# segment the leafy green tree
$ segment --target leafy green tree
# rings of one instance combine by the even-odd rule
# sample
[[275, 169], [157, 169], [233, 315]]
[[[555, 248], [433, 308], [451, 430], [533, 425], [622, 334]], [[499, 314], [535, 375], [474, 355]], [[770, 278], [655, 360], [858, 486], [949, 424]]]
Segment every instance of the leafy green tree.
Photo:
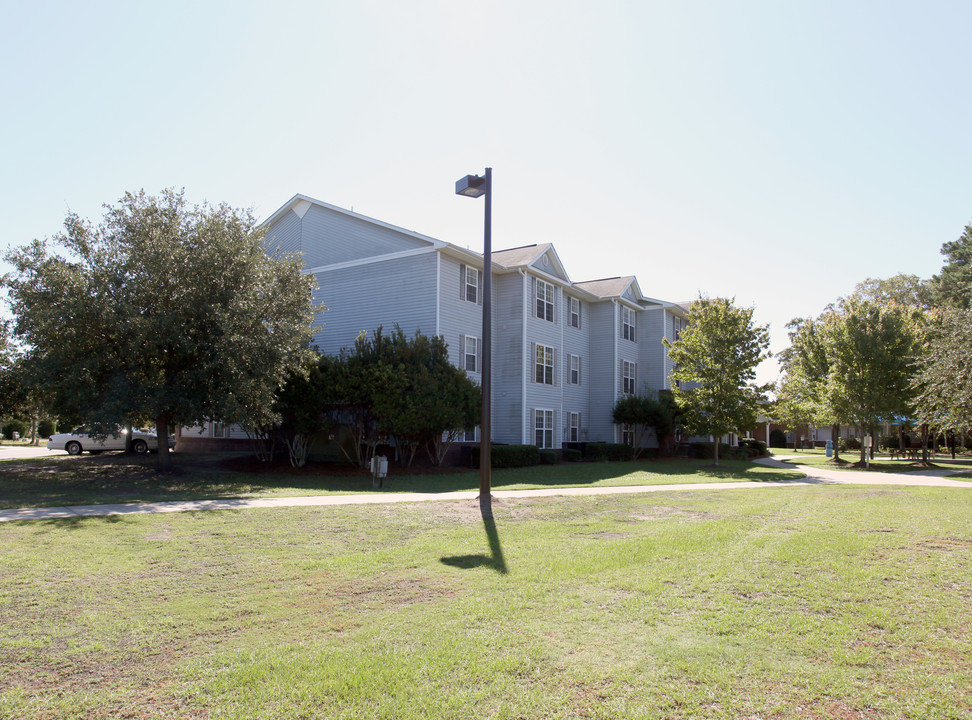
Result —
[[[59, 408], [107, 432], [115, 423], [130, 426], [153, 420], [159, 433], [159, 468], [169, 470], [168, 435], [173, 424], [194, 425], [213, 419], [254, 426], [270, 419], [274, 396], [289, 371], [306, 356], [314, 311], [311, 304], [312, 277], [303, 274], [298, 256], [268, 255], [252, 215], [223, 205], [188, 207], [183, 194], [168, 190], [157, 197], [128, 193], [114, 206], [107, 206], [102, 222], [96, 227], [71, 213], [65, 221], [65, 231], [49, 242], [35, 241], [6, 255], [16, 271], [5, 278], [16, 320], [15, 331], [26, 347], [28, 378], [35, 385], [46, 384], [55, 394]], [[67, 255], [53, 254], [50, 245], [61, 247]]]
[[278, 433], [287, 449], [291, 465], [295, 467], [304, 467], [308, 458], [312, 437], [317, 432], [325, 429], [332, 424], [324, 411], [326, 400], [324, 395], [327, 391], [324, 385], [324, 375], [318, 362], [310, 359], [305, 367], [292, 370], [277, 395], [274, 408], [280, 420]]
[[[919, 328], [917, 312], [894, 303], [881, 304], [852, 297], [821, 317], [821, 329], [824, 340], [829, 369], [824, 389], [825, 401], [838, 421], [856, 424], [873, 437], [879, 424], [887, 422], [895, 422], [910, 412], [912, 365], [918, 348]], [[862, 444], [861, 459], [863, 463], [865, 450]]]
[[787, 324], [790, 346], [780, 353], [782, 375], [777, 388], [776, 414], [783, 423], [793, 428], [803, 425], [816, 426], [829, 424], [831, 427], [835, 461], [839, 460], [839, 429], [840, 425], [835, 408], [830, 405], [825, 389], [830, 367], [819, 320], [796, 318]]
[[915, 275], [902, 273], [886, 279], [869, 278], [857, 284], [852, 297], [881, 304], [896, 303], [903, 306], [923, 311], [929, 311], [935, 304], [935, 288], [931, 281], [923, 280]]
[[972, 315], [972, 309], [947, 308], [937, 315], [931, 323], [925, 345], [918, 357], [917, 367], [912, 386], [916, 392], [916, 408], [919, 419], [938, 431], [967, 429], [972, 427]]
[[954, 241], [944, 243], [940, 251], [947, 259], [940, 273], [932, 278], [937, 304], [941, 306], [964, 308], [969, 308], [972, 303], [972, 223], [965, 226], [963, 234]]
[[686, 429], [690, 434], [714, 436], [714, 463], [718, 466], [718, 443], [721, 436], [738, 429], [755, 426], [764, 389], [755, 385], [755, 369], [762, 360], [770, 356], [768, 351], [769, 339], [767, 326], [758, 326], [753, 323], [753, 308], [737, 308], [732, 299], [716, 298], [700, 298], [691, 305], [687, 327], [676, 341], [662, 340], [674, 365], [672, 377], [684, 384], [672, 390]]
[[639, 457], [644, 448], [649, 432], [653, 432], [661, 449], [666, 437], [674, 433], [675, 409], [672, 402], [666, 400], [656, 391], [648, 389], [639, 395], [631, 395], [620, 398], [613, 408], [613, 421], [617, 424], [626, 424], [637, 428], [634, 446], [635, 458]]
[[344, 450], [351, 461], [365, 467], [376, 445], [393, 438], [409, 465], [419, 448], [426, 447], [434, 464], [440, 463], [451, 442], [460, 430], [475, 427], [480, 411], [480, 390], [463, 371], [449, 361], [447, 345], [441, 337], [428, 337], [420, 333], [408, 339], [400, 328], [388, 335], [379, 327], [369, 336], [359, 335], [353, 348], [344, 349], [338, 358], [322, 357], [320, 363], [323, 372], [327, 398], [326, 409], [333, 421], [347, 427], [352, 437], [351, 448]]

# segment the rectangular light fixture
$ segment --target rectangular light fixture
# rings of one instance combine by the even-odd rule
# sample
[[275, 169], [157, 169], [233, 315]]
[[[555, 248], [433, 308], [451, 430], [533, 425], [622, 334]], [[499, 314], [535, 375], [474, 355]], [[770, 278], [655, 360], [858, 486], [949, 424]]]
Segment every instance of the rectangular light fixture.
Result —
[[475, 198], [482, 196], [485, 192], [485, 178], [477, 175], [467, 175], [456, 182], [456, 194]]

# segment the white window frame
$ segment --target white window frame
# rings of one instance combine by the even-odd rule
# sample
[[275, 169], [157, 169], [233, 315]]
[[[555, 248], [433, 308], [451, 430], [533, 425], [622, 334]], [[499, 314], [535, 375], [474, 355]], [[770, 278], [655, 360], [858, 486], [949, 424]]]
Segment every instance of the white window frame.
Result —
[[483, 300], [483, 278], [482, 271], [473, 266], [469, 266], [464, 263], [460, 265], [460, 299], [463, 301], [481, 305]]
[[537, 343], [534, 359], [534, 372], [533, 376], [534, 382], [539, 384], [554, 385], [554, 362], [555, 356], [553, 347], [544, 345]]
[[[462, 366], [465, 371], [477, 373], [481, 372], [480, 349], [481, 344], [479, 338], [474, 336], [464, 335], [463, 338], [462, 361]], [[473, 369], [469, 368], [471, 358]], [[472, 346], [472, 352], [470, 352], [470, 346]]]
[[534, 409], [534, 440], [536, 445], [541, 449], [553, 448], [554, 430], [554, 411], [547, 409]]
[[552, 322], [554, 321], [554, 307], [555, 289], [553, 284], [538, 278], [536, 280], [536, 304], [535, 315], [540, 319]]
[[580, 300], [574, 297], [569, 297], [569, 303], [568, 326], [579, 329], [581, 320], [581, 304]]
[[580, 412], [570, 412], [568, 416], [568, 442], [579, 442], [581, 434], [580, 427]]
[[463, 442], [479, 442], [479, 425], [470, 430], [461, 430]]
[[636, 335], [635, 314], [634, 310], [625, 306], [621, 306], [622, 318], [622, 338], [633, 342], [636, 341]]
[[581, 386], [581, 358], [577, 355], [568, 355], [568, 384], [577, 386]]
[[632, 363], [622, 359], [622, 393], [625, 395], [632, 395], [636, 394], [636, 363]]
[[634, 427], [629, 424], [621, 424], [621, 442], [634, 448], [635, 436]]

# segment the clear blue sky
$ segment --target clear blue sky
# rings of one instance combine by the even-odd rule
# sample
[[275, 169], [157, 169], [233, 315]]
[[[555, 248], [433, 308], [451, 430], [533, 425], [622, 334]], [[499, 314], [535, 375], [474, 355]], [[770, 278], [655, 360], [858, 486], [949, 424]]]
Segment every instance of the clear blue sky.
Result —
[[[786, 347], [785, 324], [792, 317], [814, 315], [862, 279], [910, 272], [927, 278], [941, 268], [940, 248], [972, 220], [972, 102], [968, 31], [972, 24], [972, 4], [958, 2], [692, 1], [371, 0], [299, 2], [2, 2], [0, 203], [6, 247], [57, 233], [68, 209], [95, 220], [127, 190], [184, 187], [189, 198], [252, 208], [261, 220], [298, 192], [463, 246], [482, 250], [482, 203], [453, 195], [456, 178], [494, 167], [494, 248], [552, 241], [573, 280], [636, 274], [646, 295], [668, 300], [725, 295], [756, 307], [758, 321], [770, 324], [774, 351]], [[760, 379], [774, 379], [775, 367], [769, 363]]]

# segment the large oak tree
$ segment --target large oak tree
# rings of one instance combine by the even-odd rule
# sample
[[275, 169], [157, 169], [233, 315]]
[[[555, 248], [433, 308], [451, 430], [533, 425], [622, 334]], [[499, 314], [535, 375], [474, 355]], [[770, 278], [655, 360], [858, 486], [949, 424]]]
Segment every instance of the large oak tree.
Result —
[[5, 278], [16, 318], [14, 331], [26, 348], [29, 379], [52, 390], [62, 411], [79, 416], [104, 433], [115, 424], [136, 425], [152, 420], [158, 429], [160, 469], [169, 469], [168, 437], [171, 426], [199, 424], [210, 419], [254, 425], [267, 421], [278, 387], [307, 351], [314, 311], [311, 303], [312, 277], [303, 274], [299, 257], [268, 253], [252, 215], [223, 205], [189, 206], [181, 192], [166, 190], [155, 198], [142, 192], [128, 193], [114, 206], [106, 206], [103, 221], [96, 227], [74, 214], [67, 215], [64, 232], [47, 241], [35, 241], [6, 255], [16, 270]]

